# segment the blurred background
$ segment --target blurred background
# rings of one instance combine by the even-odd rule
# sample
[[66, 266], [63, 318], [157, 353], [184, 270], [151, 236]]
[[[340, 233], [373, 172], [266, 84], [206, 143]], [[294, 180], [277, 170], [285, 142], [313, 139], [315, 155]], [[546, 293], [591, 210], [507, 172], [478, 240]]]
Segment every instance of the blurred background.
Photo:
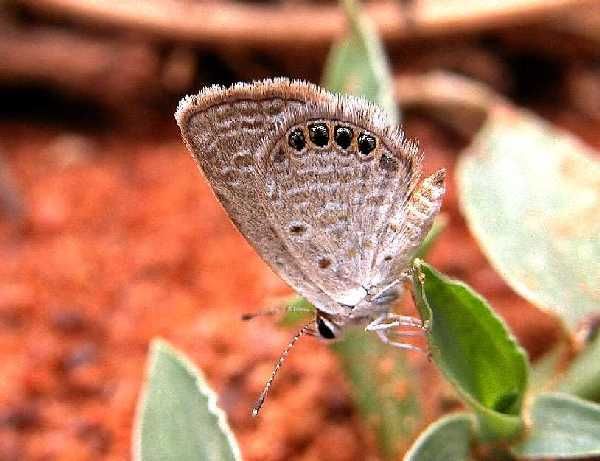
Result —
[[[247, 460], [347, 460], [380, 459], [377, 444], [356, 411], [339, 362], [328, 347], [311, 339], [301, 341], [289, 358], [259, 419], [251, 419], [249, 410], [292, 332], [268, 318], [242, 324], [239, 314], [266, 308], [292, 293], [259, 258], [229, 222], [183, 146], [173, 116], [178, 100], [206, 85], [284, 76], [320, 83], [330, 46], [345, 33], [344, 13], [334, 1], [287, 0], [257, 1], [211, 0], [3, 0], [0, 9], [0, 460], [116, 460], [129, 458], [131, 428], [150, 338], [160, 334], [191, 355], [217, 391]], [[469, 0], [371, 0], [362, 5], [381, 36], [395, 79], [440, 69], [471, 78], [596, 147], [600, 148], [600, 2], [579, 0], [515, 0], [496, 2]], [[409, 136], [419, 140], [425, 152], [425, 172], [446, 166], [450, 171], [449, 189], [443, 208], [449, 223], [428, 257], [439, 270], [467, 282], [484, 295], [509, 324], [533, 360], [551, 348], [559, 336], [557, 322], [515, 294], [490, 266], [461, 217], [453, 179], [457, 153], [471, 141], [462, 131], [452, 129], [425, 110], [403, 110], [403, 124]], [[416, 430], [459, 404], [424, 357], [406, 355], [412, 369], [428, 380], [416, 396], [422, 409]]]

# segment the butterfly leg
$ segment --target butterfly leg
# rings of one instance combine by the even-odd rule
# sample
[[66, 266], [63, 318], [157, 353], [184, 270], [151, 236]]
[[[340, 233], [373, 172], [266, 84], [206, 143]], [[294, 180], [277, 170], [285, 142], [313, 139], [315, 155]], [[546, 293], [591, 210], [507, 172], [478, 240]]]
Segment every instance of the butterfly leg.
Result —
[[393, 313], [385, 313], [378, 317], [366, 326], [366, 331], [380, 331], [403, 326], [420, 328], [426, 330], [429, 328], [429, 323], [414, 317], [406, 316]]
[[387, 335], [387, 331], [383, 330], [377, 330], [376, 332], [381, 341], [386, 344], [397, 348], [416, 351], [428, 355], [427, 351], [413, 344], [403, 343], [391, 340]]
[[427, 335], [427, 330], [423, 329], [419, 329], [421, 330], [411, 331], [390, 331], [387, 336], [404, 337], [423, 337]]

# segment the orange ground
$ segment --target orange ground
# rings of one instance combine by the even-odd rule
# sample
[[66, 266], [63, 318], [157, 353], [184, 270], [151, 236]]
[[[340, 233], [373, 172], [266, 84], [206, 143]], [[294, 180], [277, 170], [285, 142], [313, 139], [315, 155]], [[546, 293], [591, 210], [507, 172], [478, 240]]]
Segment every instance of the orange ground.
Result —
[[[228, 221], [201, 178], [169, 120], [160, 138], [112, 134], [72, 134], [60, 128], [3, 123], [0, 129], [6, 159], [24, 199], [24, 218], [4, 213], [0, 225], [0, 460], [116, 460], [128, 457], [134, 407], [140, 387], [149, 339], [159, 334], [187, 352], [204, 371], [219, 395], [247, 460], [350, 460], [375, 458], [376, 448], [353, 408], [338, 362], [327, 347], [312, 339], [301, 341], [285, 366], [259, 419], [251, 419], [249, 410], [291, 332], [276, 326], [270, 318], [243, 324], [239, 313], [261, 309], [275, 296], [290, 293], [284, 284], [265, 266]], [[426, 151], [426, 171], [445, 166], [450, 168], [450, 187], [444, 207], [451, 221], [429, 258], [442, 271], [467, 281], [489, 298], [533, 356], [545, 350], [555, 337], [554, 322], [514, 295], [488, 265], [458, 215], [452, 168], [459, 143], [427, 121], [416, 116], [409, 118], [408, 133], [420, 139]], [[440, 392], [429, 390], [424, 394], [430, 418], [441, 411]], [[433, 365], [413, 356], [412, 360], [436, 375]]]

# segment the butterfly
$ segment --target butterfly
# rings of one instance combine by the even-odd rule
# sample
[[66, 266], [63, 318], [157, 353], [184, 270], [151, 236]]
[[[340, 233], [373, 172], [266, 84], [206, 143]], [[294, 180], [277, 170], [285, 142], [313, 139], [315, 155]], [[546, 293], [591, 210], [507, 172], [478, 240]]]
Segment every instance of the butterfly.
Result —
[[334, 94], [310, 83], [279, 78], [250, 83], [239, 83], [229, 87], [211, 86], [181, 100], [175, 116], [187, 148], [233, 222], [268, 265], [285, 281], [316, 308], [315, 318], [294, 337], [280, 358], [253, 412], [257, 414], [277, 372], [294, 343], [306, 333], [328, 341], [339, 339], [348, 327], [358, 325], [376, 333], [383, 342], [403, 349], [419, 349], [415, 346], [396, 341], [391, 334], [398, 327], [423, 327], [421, 320], [393, 313], [392, 307], [409, 275], [410, 262], [439, 212], [445, 189], [445, 170], [440, 170], [420, 182], [423, 154], [417, 144], [406, 137], [381, 108], [361, 98]]

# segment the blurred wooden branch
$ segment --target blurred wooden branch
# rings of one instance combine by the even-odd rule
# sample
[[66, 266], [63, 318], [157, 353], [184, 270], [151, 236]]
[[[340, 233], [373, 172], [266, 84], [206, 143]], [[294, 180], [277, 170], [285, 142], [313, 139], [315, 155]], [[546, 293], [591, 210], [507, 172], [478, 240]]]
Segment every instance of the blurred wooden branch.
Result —
[[424, 109], [443, 124], [454, 129], [465, 138], [469, 138], [479, 129], [486, 119], [490, 108], [497, 104], [501, 101], [500, 97], [484, 84], [465, 77], [441, 71], [437, 71], [419, 75], [405, 75], [395, 78], [395, 91], [399, 102], [404, 111], [407, 108], [419, 108]]
[[600, 43], [600, 2], [596, 2], [594, 5], [584, 9], [569, 12], [564, 16], [555, 20], [551, 21], [550, 25], [556, 29], [568, 31], [588, 38], [598, 44]]
[[3, 23], [0, 28], [0, 81], [19, 85], [24, 83], [41, 82], [59, 87], [73, 94], [89, 97], [113, 108], [118, 108], [128, 103], [155, 97], [160, 88], [160, 63], [158, 54], [149, 44], [125, 38], [111, 39], [49, 27], [27, 27], [19, 28]]
[[[172, 0], [146, 0], [142, 2], [135, 0], [107, 1], [95, 0], [15, 0], [18, 4], [45, 15], [67, 17], [82, 22], [142, 32], [163, 38], [187, 42], [273, 46], [325, 46], [344, 32], [345, 22], [342, 11], [334, 5], [259, 5], [228, 2], [188, 2]], [[593, 5], [598, 0], [504, 0], [500, 2], [481, 0], [417, 0], [410, 10], [403, 8], [400, 1], [389, 1], [365, 5], [366, 10], [375, 21], [384, 39], [391, 40], [481, 31], [502, 26], [531, 23], [565, 14], [577, 8]]]

